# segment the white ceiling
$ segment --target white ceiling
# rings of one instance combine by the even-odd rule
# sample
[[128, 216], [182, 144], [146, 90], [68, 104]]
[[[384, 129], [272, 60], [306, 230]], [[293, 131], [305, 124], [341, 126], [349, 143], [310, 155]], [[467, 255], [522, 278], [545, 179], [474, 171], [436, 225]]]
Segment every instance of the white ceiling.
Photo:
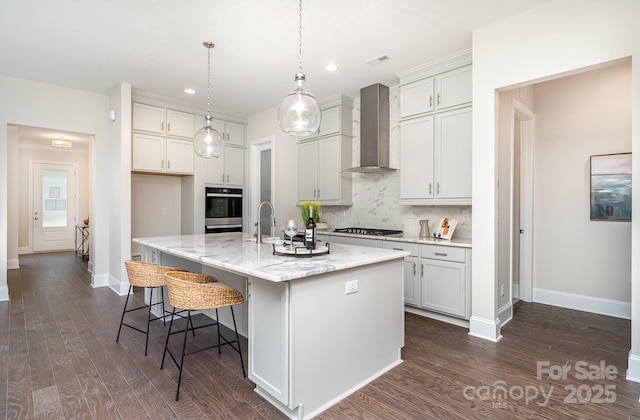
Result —
[[[247, 116], [275, 105], [292, 89], [298, 58], [298, 2], [294, 0], [107, 0], [99, 1], [65, 0], [3, 0], [0, 15], [0, 74], [108, 94], [121, 82], [130, 83], [134, 89], [201, 105], [206, 108], [207, 51], [202, 45], [202, 41], [212, 41], [217, 45], [212, 51], [212, 107]], [[398, 84], [397, 73], [471, 47], [471, 31], [538, 5], [548, 0], [305, 0], [303, 4], [303, 68], [307, 76], [307, 87], [319, 100], [340, 93], [358, 97], [359, 89], [374, 83]], [[375, 67], [366, 61], [383, 54], [391, 58]], [[340, 66], [337, 72], [328, 73], [322, 67], [330, 62]], [[193, 87], [197, 93], [189, 96], [182, 91], [187, 87]]]

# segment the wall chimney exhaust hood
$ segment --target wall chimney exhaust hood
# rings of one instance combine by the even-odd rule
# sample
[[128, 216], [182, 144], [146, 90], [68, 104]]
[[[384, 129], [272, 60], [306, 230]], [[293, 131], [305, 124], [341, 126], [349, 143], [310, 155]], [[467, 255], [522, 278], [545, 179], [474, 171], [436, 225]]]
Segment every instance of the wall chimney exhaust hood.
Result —
[[360, 94], [360, 166], [348, 169], [345, 171], [361, 173], [368, 173], [394, 171], [397, 169], [389, 168], [389, 88], [381, 84], [375, 84], [361, 89]]

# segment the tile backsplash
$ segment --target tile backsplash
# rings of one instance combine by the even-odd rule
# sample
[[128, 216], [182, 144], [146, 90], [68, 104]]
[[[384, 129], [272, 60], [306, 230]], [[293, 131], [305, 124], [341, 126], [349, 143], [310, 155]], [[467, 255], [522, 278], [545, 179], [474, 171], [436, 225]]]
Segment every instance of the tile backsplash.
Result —
[[[419, 220], [429, 219], [432, 232], [439, 219], [446, 217], [457, 219], [458, 223], [453, 238], [471, 238], [471, 206], [408, 206], [399, 204], [400, 192], [400, 172], [389, 172], [362, 174], [352, 173], [353, 206], [323, 206], [320, 212], [321, 220], [328, 223], [331, 228], [354, 226], [401, 230], [408, 235], [418, 235], [420, 231]], [[400, 119], [399, 86], [392, 86], [390, 90], [390, 167], [400, 168]], [[358, 166], [360, 162], [360, 98], [355, 98], [353, 106], [353, 166]], [[464, 211], [468, 212], [468, 221], [463, 221]]]

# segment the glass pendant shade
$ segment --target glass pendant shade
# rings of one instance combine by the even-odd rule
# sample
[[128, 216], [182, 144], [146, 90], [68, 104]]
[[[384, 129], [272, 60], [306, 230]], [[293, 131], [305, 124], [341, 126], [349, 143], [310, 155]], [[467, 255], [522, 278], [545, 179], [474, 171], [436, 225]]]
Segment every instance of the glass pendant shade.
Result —
[[318, 132], [320, 125], [322, 116], [320, 107], [318, 102], [312, 94], [304, 89], [304, 85], [306, 81], [304, 73], [298, 72], [295, 76], [295, 89], [287, 95], [280, 104], [278, 112], [278, 118], [281, 129], [286, 133], [298, 136], [304, 136], [313, 135]]
[[207, 115], [205, 125], [196, 134], [193, 141], [194, 150], [197, 155], [204, 158], [218, 158], [222, 152], [223, 144], [222, 135], [213, 127], [211, 115]]

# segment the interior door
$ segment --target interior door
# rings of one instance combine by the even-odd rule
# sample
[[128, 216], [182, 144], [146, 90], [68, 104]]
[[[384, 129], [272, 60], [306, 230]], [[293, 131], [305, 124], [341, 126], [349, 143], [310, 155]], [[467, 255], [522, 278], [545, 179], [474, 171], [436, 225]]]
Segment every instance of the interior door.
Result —
[[76, 175], [77, 169], [75, 164], [34, 162], [32, 177], [32, 203], [33, 213], [32, 218], [33, 226], [32, 251], [37, 252], [70, 250], [74, 249], [75, 243], [76, 202]]

